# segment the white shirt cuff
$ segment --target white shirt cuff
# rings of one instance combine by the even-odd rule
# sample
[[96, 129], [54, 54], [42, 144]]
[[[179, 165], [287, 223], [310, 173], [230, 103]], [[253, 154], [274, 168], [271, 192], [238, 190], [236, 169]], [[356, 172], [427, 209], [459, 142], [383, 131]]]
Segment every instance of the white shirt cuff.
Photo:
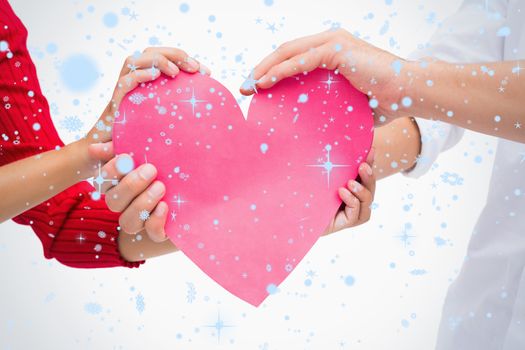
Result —
[[414, 178], [418, 178], [427, 172], [437, 158], [440, 152], [448, 149], [456, 144], [462, 137], [464, 130], [453, 125], [438, 121], [428, 120], [420, 118], [415, 118], [421, 135], [421, 150], [415, 166], [409, 170], [402, 173], [405, 175]]

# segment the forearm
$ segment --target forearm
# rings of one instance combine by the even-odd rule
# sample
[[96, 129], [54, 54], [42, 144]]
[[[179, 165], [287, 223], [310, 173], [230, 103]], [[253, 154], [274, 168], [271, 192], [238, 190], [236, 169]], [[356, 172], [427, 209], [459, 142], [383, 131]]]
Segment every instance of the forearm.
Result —
[[2, 202], [0, 200], [0, 222], [7, 220], [56, 195], [74, 184], [91, 176], [93, 163], [89, 161], [85, 141], [81, 140], [68, 145], [58, 150], [49, 151], [14, 162], [0, 167], [0, 185]]
[[520, 77], [520, 66], [525, 66], [525, 61], [511, 61], [460, 65], [434, 61], [426, 63], [412, 62], [408, 64], [408, 71], [412, 74], [408, 78], [406, 93], [412, 100], [412, 105], [407, 108], [401, 104], [400, 109], [401, 113], [419, 116], [423, 118], [439, 120], [475, 131], [520, 142], [525, 142], [525, 108], [523, 104], [525, 97], [525, 78]]
[[421, 138], [417, 124], [413, 118], [406, 117], [397, 119], [385, 125], [375, 129], [373, 144], [375, 154], [374, 169], [377, 180], [411, 168], [415, 165], [421, 146]]

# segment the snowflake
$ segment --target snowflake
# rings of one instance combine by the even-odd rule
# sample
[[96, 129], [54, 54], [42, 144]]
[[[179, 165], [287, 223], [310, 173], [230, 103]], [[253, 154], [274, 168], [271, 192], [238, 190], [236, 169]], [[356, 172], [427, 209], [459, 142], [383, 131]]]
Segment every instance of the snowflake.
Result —
[[188, 303], [192, 303], [196, 298], [196, 290], [194, 284], [190, 282], [188, 282], [186, 283], [188, 288], [187, 293], [187, 301]]
[[453, 186], [460, 185], [462, 185], [464, 180], [459, 174], [455, 173], [452, 173], [446, 172], [441, 175], [441, 178], [443, 182]]
[[85, 312], [94, 315], [101, 313], [103, 310], [102, 306], [100, 304], [92, 302], [84, 304], [84, 308]]
[[145, 308], [145, 304], [143, 295], [139, 293], [136, 297], [135, 300], [135, 306], [137, 311], [141, 314], [144, 312]]
[[143, 221], [145, 221], [149, 219], [150, 215], [149, 211], [148, 211], [144, 209], [139, 212], [139, 219]]
[[143, 101], [147, 99], [143, 94], [136, 92], [129, 96], [128, 99], [133, 103], [137, 105], [140, 105]]
[[82, 128], [84, 124], [80, 119], [78, 116], [68, 116], [61, 120], [60, 123], [61, 127], [65, 129], [69, 132], [79, 132]]

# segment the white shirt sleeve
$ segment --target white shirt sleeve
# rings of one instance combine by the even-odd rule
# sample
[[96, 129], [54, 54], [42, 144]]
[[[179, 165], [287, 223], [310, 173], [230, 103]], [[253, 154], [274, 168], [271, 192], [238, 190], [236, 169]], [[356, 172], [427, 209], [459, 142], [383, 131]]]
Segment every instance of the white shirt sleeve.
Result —
[[[498, 35], [498, 30], [504, 26], [505, 21], [507, 0], [465, 0], [456, 13], [444, 21], [425, 47], [409, 55], [409, 60], [416, 60], [425, 57], [431, 57], [440, 60], [455, 63], [468, 63], [497, 61], [503, 59], [503, 37]], [[404, 174], [410, 177], [419, 177], [428, 171], [441, 152], [446, 150], [458, 143], [464, 133], [464, 129], [447, 123], [419, 118], [416, 119], [421, 135], [421, 151], [415, 166]]]

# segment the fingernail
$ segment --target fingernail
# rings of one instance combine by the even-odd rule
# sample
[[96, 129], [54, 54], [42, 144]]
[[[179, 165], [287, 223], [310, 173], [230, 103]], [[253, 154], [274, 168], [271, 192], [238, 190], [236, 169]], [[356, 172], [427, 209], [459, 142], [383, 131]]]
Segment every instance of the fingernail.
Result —
[[164, 202], [160, 202], [156, 207], [153, 214], [156, 216], [161, 217], [163, 216], [166, 211], [166, 205], [161, 204]]
[[357, 192], [361, 190], [362, 189], [362, 185], [356, 181], [352, 181], [351, 184], [352, 190], [353, 192]]
[[153, 165], [149, 164], [145, 164], [140, 168], [139, 173], [142, 178], [146, 180], [150, 180], [151, 179], [155, 176], [156, 172], [156, 168]]
[[173, 62], [169, 61], [168, 63], [168, 67], [171, 74], [173, 76], [178, 73], [178, 68]]
[[164, 186], [161, 182], [158, 181], [154, 183], [153, 184], [149, 189], [148, 192], [152, 197], [160, 197], [164, 192]]
[[370, 177], [372, 174], [372, 170], [369, 164], [367, 163], [363, 163], [362, 167], [366, 172]]
[[199, 64], [196, 60], [191, 57], [188, 56], [186, 60], [186, 61], [190, 68], [192, 68], [194, 70], [198, 70], [199, 68]]
[[338, 189], [339, 197], [340, 195], [341, 200], [345, 201], [345, 199], [349, 198], [349, 196], [351, 193], [345, 188], [342, 187]]

